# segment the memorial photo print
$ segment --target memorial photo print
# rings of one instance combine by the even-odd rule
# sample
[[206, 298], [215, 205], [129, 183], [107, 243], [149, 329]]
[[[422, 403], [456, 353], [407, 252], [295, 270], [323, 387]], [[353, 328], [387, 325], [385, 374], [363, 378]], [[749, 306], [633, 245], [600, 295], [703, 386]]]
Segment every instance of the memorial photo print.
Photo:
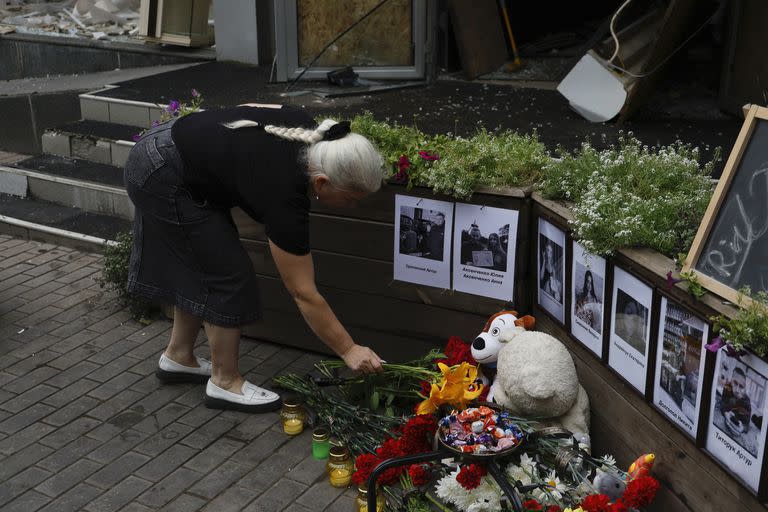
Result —
[[505, 300], [513, 300], [516, 240], [518, 217], [518, 211], [472, 204], [457, 203], [455, 213], [454, 248], [454, 290]]
[[635, 299], [622, 289], [617, 289], [615, 321], [615, 332], [620, 338], [634, 349], [641, 354], [645, 354], [647, 349], [649, 309]]
[[453, 203], [400, 195], [395, 196], [394, 279], [402, 281], [448, 289], [450, 285], [450, 247], [453, 222]]
[[662, 298], [660, 314], [661, 326], [659, 331], [656, 367], [656, 380], [654, 388], [654, 403], [658, 408], [689, 435], [695, 437], [697, 432], [704, 365], [703, 351], [708, 335], [708, 324], [703, 320], [665, 298]]
[[563, 324], [564, 318], [565, 255], [564, 251], [565, 243], [565, 233], [540, 217], [539, 222], [538, 251], [538, 304]]
[[614, 268], [614, 282], [612, 300], [611, 332], [609, 354], [609, 365], [631, 384], [641, 393], [645, 393], [650, 326], [650, 316], [653, 294], [652, 288], [620, 268]]
[[729, 356], [724, 348], [718, 351], [712, 395], [709, 432], [707, 438], [707, 449], [746, 482], [755, 490], [758, 486], [764, 450], [767, 424], [764, 417], [766, 406], [766, 388], [768, 371], [768, 364], [750, 353], [739, 358]]
[[574, 241], [573, 247], [571, 332], [577, 339], [598, 356], [602, 358], [603, 348], [602, 336], [605, 302], [605, 276], [606, 262], [604, 258], [587, 253], [579, 243]]

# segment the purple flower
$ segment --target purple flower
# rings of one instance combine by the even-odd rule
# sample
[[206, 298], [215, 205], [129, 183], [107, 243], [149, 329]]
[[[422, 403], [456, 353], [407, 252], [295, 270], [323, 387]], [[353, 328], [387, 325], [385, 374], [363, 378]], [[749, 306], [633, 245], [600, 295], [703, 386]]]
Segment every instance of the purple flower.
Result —
[[138, 142], [141, 138], [141, 134], [134, 134], [132, 137], [132, 141], [134, 142]]
[[168, 105], [166, 110], [170, 113], [175, 113], [179, 110], [180, 106], [180, 102], [176, 100], [172, 100]]
[[193, 98], [197, 98], [201, 95], [200, 94], [197, 90], [193, 88], [191, 91], [191, 95]]
[[411, 163], [406, 155], [401, 155], [399, 159], [397, 164], [399, 171], [399, 173], [404, 173], [408, 171], [412, 164]]
[[716, 352], [726, 345], [723, 339], [719, 336], [713, 338], [711, 343], [705, 345], [705, 349], [712, 352]]
[[153, 128], [159, 125], [160, 123], [160, 121], [158, 120], [153, 120], [151, 124], [151, 128], [152, 126]]
[[418, 152], [419, 157], [427, 161], [434, 161], [439, 160], [440, 156], [436, 153], [432, 153], [424, 150]]
[[672, 271], [669, 271], [666, 275], [666, 283], [667, 289], [672, 289], [673, 286], [678, 283], [682, 282], [682, 279], [673, 278], [672, 275]]
[[407, 172], [403, 170], [400, 170], [399, 172], [395, 174], [393, 178], [395, 182], [402, 183], [407, 183], [409, 178]]

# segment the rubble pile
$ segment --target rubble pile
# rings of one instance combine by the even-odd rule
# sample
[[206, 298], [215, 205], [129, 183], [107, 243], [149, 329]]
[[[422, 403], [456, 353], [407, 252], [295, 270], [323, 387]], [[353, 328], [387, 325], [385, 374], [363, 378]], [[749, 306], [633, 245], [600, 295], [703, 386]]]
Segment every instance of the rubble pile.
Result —
[[55, 2], [31, 2], [20, 0], [0, 0], [0, 35], [12, 32], [92, 39], [127, 40], [138, 38], [140, 0], [70, 0]]

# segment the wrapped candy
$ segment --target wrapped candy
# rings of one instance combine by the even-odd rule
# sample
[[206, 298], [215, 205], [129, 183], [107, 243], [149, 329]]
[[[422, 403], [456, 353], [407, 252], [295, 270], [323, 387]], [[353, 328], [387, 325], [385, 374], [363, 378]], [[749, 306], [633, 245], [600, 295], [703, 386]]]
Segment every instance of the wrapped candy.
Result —
[[518, 445], [523, 438], [522, 431], [511, 420], [507, 412], [497, 413], [489, 407], [482, 406], [477, 408], [469, 408], [459, 412], [453, 412], [439, 421], [440, 433], [441, 438], [446, 444], [466, 453], [484, 454], [501, 451]]

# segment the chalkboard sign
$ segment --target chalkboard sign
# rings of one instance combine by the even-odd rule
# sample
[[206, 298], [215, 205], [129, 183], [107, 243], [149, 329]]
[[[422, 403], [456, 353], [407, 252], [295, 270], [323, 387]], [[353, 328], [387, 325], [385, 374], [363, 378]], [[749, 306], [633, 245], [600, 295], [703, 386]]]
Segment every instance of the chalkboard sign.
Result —
[[721, 296], [734, 302], [738, 300], [738, 290], [748, 285], [752, 291], [768, 291], [768, 108], [750, 106], [745, 108], [746, 118], [698, 231], [692, 247], [684, 266], [685, 272], [694, 268], [705, 287]]

